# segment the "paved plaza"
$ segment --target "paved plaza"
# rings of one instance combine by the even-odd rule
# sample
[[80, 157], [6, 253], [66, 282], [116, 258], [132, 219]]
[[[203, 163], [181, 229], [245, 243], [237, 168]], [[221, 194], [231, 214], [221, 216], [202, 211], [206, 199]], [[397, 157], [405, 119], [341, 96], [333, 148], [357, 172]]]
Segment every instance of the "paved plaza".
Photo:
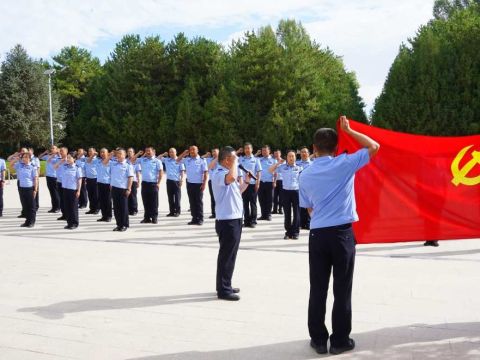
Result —
[[[215, 275], [218, 246], [213, 220], [207, 219], [203, 226], [188, 226], [188, 199], [183, 188], [182, 215], [178, 218], [166, 218], [168, 209], [164, 182], [160, 191], [160, 217], [158, 225], [141, 223], [143, 207], [138, 215], [130, 218], [131, 228], [123, 233], [113, 232], [114, 223], [96, 223], [98, 216], [86, 215], [81, 209], [80, 226], [76, 231], [63, 230], [64, 222], [56, 220], [58, 214], [47, 214], [49, 200], [44, 177], [39, 191], [41, 206], [34, 229], [19, 228], [23, 219], [16, 219], [20, 209], [15, 180], [5, 187], [5, 215], [0, 221], [0, 359], [42, 359], [207, 360], [240, 359], [303, 360], [330, 357], [317, 355], [310, 347], [307, 327], [308, 281], [308, 232], [303, 232], [299, 240], [283, 240], [283, 217], [275, 214], [272, 222], [260, 222], [256, 229], [244, 229], [233, 284], [242, 289], [240, 302], [217, 301], [215, 290]], [[353, 337], [358, 345], [354, 351], [337, 357], [343, 359], [480, 359], [480, 240], [442, 241], [439, 248], [424, 247], [422, 242], [357, 246], [357, 252], [353, 297]], [[206, 217], [210, 215], [208, 189], [204, 197]], [[330, 293], [328, 313], [332, 306]]]

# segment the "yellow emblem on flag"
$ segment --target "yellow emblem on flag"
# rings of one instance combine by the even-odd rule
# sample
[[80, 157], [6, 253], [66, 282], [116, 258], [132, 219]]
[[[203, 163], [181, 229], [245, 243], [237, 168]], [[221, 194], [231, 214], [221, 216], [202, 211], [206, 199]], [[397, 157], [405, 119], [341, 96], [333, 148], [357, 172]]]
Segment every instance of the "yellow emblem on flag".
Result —
[[474, 186], [480, 184], [480, 175], [473, 177], [468, 177], [468, 175], [473, 168], [478, 164], [480, 165], [480, 151], [472, 151], [471, 153], [472, 159], [467, 162], [464, 166], [460, 168], [460, 163], [467, 153], [474, 145], [470, 145], [462, 149], [457, 155], [453, 161], [451, 165], [451, 171], [453, 176], [452, 183], [456, 186], [461, 184], [469, 186]]

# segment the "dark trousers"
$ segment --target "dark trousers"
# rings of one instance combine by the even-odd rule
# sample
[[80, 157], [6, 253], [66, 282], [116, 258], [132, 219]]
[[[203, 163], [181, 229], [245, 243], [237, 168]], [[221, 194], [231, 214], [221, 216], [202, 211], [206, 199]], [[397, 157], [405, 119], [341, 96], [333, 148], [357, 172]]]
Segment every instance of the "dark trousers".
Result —
[[111, 219], [112, 217], [112, 202], [110, 186], [109, 184], [105, 184], [97, 182], [97, 185], [99, 201], [102, 218], [107, 219]]
[[34, 187], [19, 187], [20, 198], [22, 205], [22, 212], [26, 217], [25, 224], [35, 224], [36, 218], [36, 208], [35, 199], [33, 195]]
[[87, 192], [89, 204], [89, 209], [92, 211], [98, 211], [99, 209], [99, 200], [97, 184], [97, 180], [93, 178], [86, 178], [86, 182]]
[[192, 218], [192, 222], [200, 223], [204, 221], [203, 208], [203, 192], [201, 189], [202, 184], [192, 183], [187, 182], [187, 191], [189, 199], [190, 206]]
[[172, 214], [180, 214], [181, 212], [181, 190], [180, 183], [181, 182], [168, 179], [166, 183], [167, 187], [167, 191], [169, 206], [169, 213]]
[[39, 208], [39, 189], [38, 189], [35, 196], [35, 206], [37, 212]]
[[4, 183], [1, 183], [1, 179], [0, 182], [0, 215], [4, 214], [3, 213], [3, 209], [4, 205], [3, 200], [3, 189]]
[[[283, 189], [282, 192], [283, 207], [284, 213], [284, 225], [286, 232], [286, 236], [299, 236], [299, 226], [300, 222], [299, 218], [300, 216], [299, 201], [299, 190], [287, 190]], [[293, 222], [292, 219], [292, 211], [293, 213]]]
[[257, 224], [257, 194], [255, 190], [255, 184], [249, 184], [245, 191], [242, 194], [243, 203], [244, 211], [244, 224], [246, 225]]
[[47, 187], [48, 188], [51, 199], [51, 209], [57, 211], [55, 210], [60, 210], [60, 195], [58, 191], [57, 184], [57, 179], [54, 177], [46, 177]]
[[76, 190], [74, 190], [63, 188], [63, 197], [66, 221], [68, 226], [75, 227], [79, 226], [79, 198], [76, 197]]
[[126, 196], [126, 189], [119, 188], [115, 187], [112, 187], [111, 192], [112, 197], [113, 201], [113, 209], [117, 227], [129, 227], [128, 199], [128, 196]]
[[271, 217], [273, 200], [273, 182], [262, 182], [261, 180], [258, 193], [258, 197], [260, 205], [261, 211], [261, 217], [265, 219]]
[[208, 182], [209, 193], [210, 195], [211, 210], [211, 214], [214, 216], [216, 216], [215, 207], [215, 200], [212, 187], [212, 183], [210, 179]]
[[143, 181], [142, 186], [141, 193], [144, 206], [144, 220], [156, 220], [158, 217], [158, 191], [157, 184], [152, 182], [147, 182]]
[[23, 202], [23, 200], [20, 189], [20, 182], [21, 181], [17, 180], [17, 188], [22, 209], [21, 211], [21, 215], [24, 217], [26, 217], [26, 215], [24, 211], [25, 206]]
[[310, 227], [310, 216], [307, 209], [305, 208], [300, 208], [300, 227], [303, 229], [309, 229]]
[[351, 303], [352, 286], [355, 260], [355, 240], [351, 224], [310, 230], [309, 245], [310, 287], [310, 294], [308, 316], [308, 326], [311, 339], [318, 344], [326, 344], [329, 334], [325, 324], [325, 318], [327, 295], [329, 284], [330, 275], [333, 267], [333, 289], [334, 301], [332, 313], [332, 334], [329, 339], [332, 346], [339, 347], [346, 345], [351, 331], [352, 310]]
[[128, 197], [128, 212], [131, 216], [132, 215], [136, 214], [138, 211], [137, 189], [138, 182], [133, 182], [132, 185], [131, 193]]
[[282, 199], [283, 181], [281, 180], [277, 180], [276, 183], [276, 187], [274, 188], [273, 201], [273, 212], [282, 212]]
[[59, 197], [60, 209], [63, 217], [66, 217], [64, 200], [63, 193], [62, 183], [57, 181], [57, 191], [59, 195]]
[[219, 238], [219, 242], [220, 246], [217, 261], [216, 286], [217, 295], [224, 295], [231, 294], [233, 291], [231, 283], [242, 231], [242, 219], [235, 219], [233, 220], [216, 220], [216, 231]]
[[86, 177], [83, 177], [82, 180], [81, 189], [78, 204], [81, 208], [87, 207], [88, 203], [88, 199], [86, 183]]

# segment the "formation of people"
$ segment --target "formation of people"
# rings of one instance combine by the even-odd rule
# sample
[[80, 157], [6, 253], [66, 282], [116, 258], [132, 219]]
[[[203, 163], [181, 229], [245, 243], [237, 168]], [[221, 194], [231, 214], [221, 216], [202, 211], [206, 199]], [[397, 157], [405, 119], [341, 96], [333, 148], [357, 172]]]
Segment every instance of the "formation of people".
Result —
[[[220, 166], [218, 162], [219, 149], [215, 148], [200, 157], [197, 145], [193, 145], [179, 155], [174, 147], [159, 155], [151, 145], [137, 152], [132, 148], [117, 148], [111, 151], [103, 147], [98, 151], [93, 147], [69, 152], [69, 148], [53, 146], [36, 157], [32, 148], [22, 148], [7, 158], [11, 172], [15, 171], [22, 210], [18, 217], [26, 219], [20, 226], [31, 228], [35, 226], [36, 213], [39, 208], [39, 193], [40, 159], [46, 162], [46, 180], [51, 202], [49, 213], [59, 213], [58, 221], [66, 221], [65, 229], [73, 230], [79, 227], [79, 211], [88, 207], [87, 215], [101, 215], [96, 221], [110, 223], [114, 217], [116, 224], [114, 231], [126, 231], [130, 224], [130, 216], [138, 215], [137, 191], [141, 195], [144, 208], [143, 224], [157, 224], [159, 219], [159, 190], [161, 182], [165, 177], [169, 212], [166, 217], [178, 217], [181, 213], [182, 186], [185, 182], [190, 206], [191, 221], [187, 224], [201, 226], [204, 222], [203, 193], [209, 188], [212, 220], [216, 218], [216, 205], [211, 179]], [[313, 162], [308, 147], [288, 151], [284, 160], [281, 150], [271, 151], [270, 146], [265, 145], [255, 153], [252, 144], [246, 143], [235, 152], [239, 155], [238, 181], [248, 183], [242, 195], [243, 207], [243, 227], [255, 228], [258, 221], [272, 221], [272, 214], [284, 214], [285, 239], [298, 239], [301, 229], [309, 229], [310, 217], [306, 209], [299, 207], [299, 174]], [[1, 186], [0, 191], [0, 216], [3, 209], [3, 193], [6, 165], [5, 161], [0, 159]], [[260, 205], [260, 213], [257, 212], [257, 201]], [[246, 173], [250, 173], [249, 180], [245, 180]]]

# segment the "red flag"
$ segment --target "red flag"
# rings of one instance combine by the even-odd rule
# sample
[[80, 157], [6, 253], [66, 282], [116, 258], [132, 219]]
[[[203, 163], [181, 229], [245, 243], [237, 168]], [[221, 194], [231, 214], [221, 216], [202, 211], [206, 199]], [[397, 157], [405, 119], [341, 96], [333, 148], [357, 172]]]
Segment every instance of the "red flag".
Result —
[[[356, 202], [360, 221], [354, 225], [358, 243], [383, 243], [451, 239], [480, 238], [480, 135], [460, 137], [437, 137], [421, 136], [395, 132], [356, 122], [350, 121], [351, 128], [367, 135], [380, 143], [381, 149], [369, 164], [357, 173], [355, 181]], [[359, 145], [339, 128], [339, 142], [338, 153], [357, 151]]]

